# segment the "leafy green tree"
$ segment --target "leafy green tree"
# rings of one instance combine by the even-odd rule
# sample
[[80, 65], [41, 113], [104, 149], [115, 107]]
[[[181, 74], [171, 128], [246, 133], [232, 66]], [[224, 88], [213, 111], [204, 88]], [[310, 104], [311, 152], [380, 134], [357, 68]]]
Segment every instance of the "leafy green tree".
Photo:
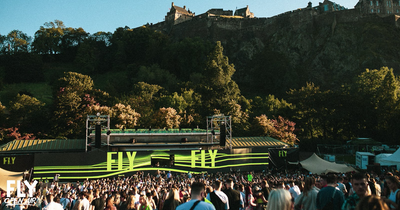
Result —
[[13, 30], [7, 35], [6, 40], [6, 44], [8, 44], [8, 50], [9, 50], [8, 54], [14, 54], [20, 52], [28, 52], [29, 50], [30, 43], [32, 38], [25, 33], [24, 33], [21, 31], [17, 30]]
[[151, 126], [152, 117], [156, 109], [156, 105], [158, 103], [160, 96], [160, 92], [163, 88], [161, 86], [148, 84], [143, 82], [139, 82], [134, 85], [133, 91], [131, 95], [126, 96], [119, 98], [119, 102], [126, 105], [129, 105], [141, 116], [137, 125], [143, 127], [147, 127]]
[[173, 89], [177, 84], [179, 80], [177, 79], [175, 75], [171, 74], [167, 71], [162, 69], [157, 65], [156, 64], [149, 67], [141, 66], [137, 74], [133, 79], [133, 83], [141, 82], [145, 82], [149, 84], [154, 84], [162, 86], [168, 90]]
[[201, 96], [194, 92], [191, 88], [190, 90], [183, 90], [183, 92], [179, 94], [175, 92], [171, 95], [164, 95], [160, 97], [160, 103], [159, 101], [160, 106], [170, 107], [176, 110], [180, 116], [180, 127], [194, 127], [199, 125], [203, 119], [200, 115], [196, 110], [199, 109], [199, 104], [201, 104]]
[[162, 62], [160, 60], [163, 56], [164, 49], [167, 45], [168, 41], [168, 36], [160, 32], [158, 32], [144, 26], [135, 29], [131, 29], [128, 27], [122, 28], [118, 28], [114, 33], [111, 39], [112, 50], [114, 57], [114, 67], [118, 69], [125, 69], [128, 64], [134, 64], [137, 66], [147, 66], [153, 64], [159, 64]]
[[209, 54], [205, 70], [204, 68], [201, 87], [199, 92], [202, 96], [203, 107], [206, 112], [206, 115], [212, 114], [214, 109], [219, 109], [223, 113], [229, 112], [232, 107], [229, 104], [231, 101], [238, 102], [240, 98], [240, 91], [238, 85], [232, 80], [232, 76], [235, 71], [234, 65], [229, 63], [228, 58], [223, 55], [223, 48], [220, 42], [217, 42], [215, 46], [213, 51]]
[[9, 112], [10, 118], [12, 121], [11, 126], [23, 125], [24, 127], [28, 127], [32, 126], [35, 121], [36, 113], [37, 113], [43, 108], [45, 104], [37, 99], [33, 97], [23, 94], [22, 95], [18, 94], [13, 101], [10, 101], [8, 110]]
[[79, 46], [80, 45], [88, 38], [89, 33], [85, 32], [84, 29], [80, 28], [75, 28], [69, 27], [64, 29], [60, 44], [59, 43], [60, 52], [63, 56], [64, 61], [73, 61], [75, 58], [77, 54]]
[[286, 101], [287, 100], [277, 98], [273, 95], [270, 94], [264, 98], [257, 96], [252, 100], [251, 99], [251, 104], [252, 116], [259, 116], [263, 114], [264, 114], [269, 117], [271, 117], [281, 115], [286, 115], [290, 113], [288, 113], [293, 107], [294, 106]]
[[90, 110], [89, 106], [107, 104], [108, 94], [98, 90], [93, 89], [94, 85], [93, 81], [89, 76], [80, 74], [75, 72], [66, 72], [63, 77], [61, 77], [53, 87], [55, 91], [54, 111], [53, 114], [54, 136], [59, 137], [69, 137], [69, 138], [82, 136], [85, 130], [85, 119]]
[[34, 51], [40, 54], [56, 54], [60, 53], [60, 47], [65, 28], [66, 28], [63, 22], [59, 20], [55, 20], [54, 22], [48, 22], [44, 23], [44, 26], [41, 26], [39, 30], [35, 32], [35, 38], [33, 44]]
[[107, 70], [112, 69], [112, 55], [109, 51], [110, 49], [109, 44], [110, 46], [110, 41], [112, 34], [104, 32], [98, 32], [91, 35], [87, 38], [81, 41], [77, 47], [76, 57], [74, 61], [80, 69], [80, 72], [87, 74], [103, 73], [109, 71]]
[[154, 113], [152, 123], [152, 127], [159, 128], [178, 128], [180, 124], [180, 116], [175, 109], [174, 109], [170, 107], [167, 108], [163, 107]]
[[6, 42], [6, 36], [0, 34], [0, 55], [5, 54], [8, 49], [8, 44]]
[[320, 118], [321, 114], [324, 110], [324, 105], [322, 99], [323, 91], [312, 83], [307, 83], [307, 85], [297, 90], [293, 89], [288, 92], [288, 102], [293, 104], [296, 106], [293, 110], [293, 117], [299, 126], [299, 135], [303, 138], [310, 139], [323, 137], [324, 133], [322, 124], [323, 124]]
[[[176, 42], [169, 44], [163, 56], [163, 60], [161, 66], [173, 74], [182, 81], [186, 81], [199, 82], [194, 79], [196, 74], [202, 74], [202, 71], [206, 68], [207, 57], [213, 49], [214, 45], [210, 42], [200, 38], [185, 38], [183, 41]], [[192, 75], [192, 80], [191, 81], [191, 76]]]
[[350, 93], [354, 99], [354, 104], [358, 104], [359, 108], [353, 110], [352, 115], [357, 121], [360, 136], [369, 137], [379, 140], [386, 141], [389, 139], [395, 139], [394, 135], [398, 129], [394, 128], [392, 124], [398, 120], [394, 119], [399, 116], [399, 108], [400, 108], [398, 99], [399, 93], [399, 79], [394, 76], [393, 70], [386, 67], [383, 67], [378, 70], [377, 69], [371, 70], [368, 69], [357, 77], [355, 82], [351, 87]]

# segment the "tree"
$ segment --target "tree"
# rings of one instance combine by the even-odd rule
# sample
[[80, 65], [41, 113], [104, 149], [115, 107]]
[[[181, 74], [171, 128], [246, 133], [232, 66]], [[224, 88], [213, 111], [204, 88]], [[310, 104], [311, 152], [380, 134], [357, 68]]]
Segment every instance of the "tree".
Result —
[[205, 70], [204, 68], [201, 87], [199, 92], [202, 96], [203, 105], [207, 115], [211, 114], [214, 109], [219, 109], [223, 113], [229, 112], [232, 107], [228, 104], [232, 101], [237, 102], [240, 98], [240, 91], [238, 85], [232, 80], [232, 76], [235, 71], [234, 65], [229, 63], [228, 58], [223, 55], [223, 48], [220, 42], [217, 42], [215, 46], [213, 51], [209, 54]]
[[139, 82], [145, 82], [149, 84], [154, 84], [162, 86], [168, 90], [172, 89], [177, 85], [179, 81], [175, 75], [171, 74], [167, 71], [160, 68], [158, 65], [155, 64], [149, 67], [143, 66], [140, 67], [136, 77], [132, 78], [134, 83]]
[[0, 128], [3, 127], [6, 119], [5, 113], [6, 107], [2, 105], [1, 101], [0, 103]]
[[155, 105], [158, 103], [160, 96], [159, 92], [163, 89], [161, 86], [148, 84], [143, 82], [140, 82], [136, 84], [135, 83], [132, 94], [127, 96], [122, 97], [119, 100], [120, 103], [127, 105], [129, 105], [139, 113], [141, 117], [138, 123], [139, 126], [143, 127], [147, 127], [151, 126], [152, 117], [156, 109], [157, 110]]
[[178, 128], [180, 124], [180, 116], [174, 108], [168, 107], [169, 108], [162, 107], [153, 115], [152, 126], [158, 128]]
[[39, 30], [35, 32], [35, 38], [33, 44], [34, 51], [40, 54], [56, 54], [60, 53], [60, 47], [62, 38], [64, 34], [64, 32], [65, 26], [63, 22], [58, 20], [53, 21], [55, 22], [48, 22], [44, 23], [44, 26], [41, 26]]
[[299, 135], [303, 138], [309, 139], [323, 137], [324, 133], [323, 128], [324, 119], [320, 118], [322, 112], [325, 110], [324, 105], [325, 105], [322, 100], [323, 91], [321, 91], [319, 87], [314, 85], [314, 83], [307, 83], [306, 86], [299, 89], [293, 89], [288, 92], [288, 102], [294, 104], [295, 108], [293, 110], [293, 117], [297, 122], [299, 126], [300, 133]]
[[292, 108], [295, 106], [283, 99], [281, 99], [281, 100], [270, 94], [264, 98], [257, 96], [252, 100], [251, 99], [251, 104], [252, 116], [259, 116], [263, 114], [269, 117], [271, 117], [280, 115], [287, 114], [288, 110], [294, 109]]
[[20, 125], [24, 127], [28, 128], [34, 125], [36, 115], [35, 114], [39, 112], [44, 106], [45, 104], [37, 99], [33, 97], [23, 94], [22, 95], [18, 94], [13, 101], [10, 101], [8, 111], [9, 111], [10, 119], [12, 120], [11, 125], [14, 126]]
[[8, 54], [14, 54], [20, 52], [28, 52], [29, 50], [30, 43], [31, 39], [27, 34], [22, 32], [22, 31], [17, 30], [13, 30], [7, 35], [6, 39], [6, 43], [8, 46]]
[[133, 109], [132, 109], [130, 105], [126, 105], [119, 103], [112, 107], [112, 118], [116, 128], [122, 129], [125, 128], [133, 128], [136, 126], [141, 115], [138, 113]]
[[203, 119], [198, 112], [199, 106], [201, 103], [201, 96], [195, 92], [191, 89], [188, 90], [184, 89], [182, 93], [175, 92], [170, 95], [165, 95], [161, 96], [159, 102], [160, 106], [170, 107], [176, 110], [180, 116], [180, 127], [193, 127], [200, 124]]
[[279, 115], [277, 119], [269, 119], [264, 115], [260, 115], [262, 116], [255, 117], [253, 123], [253, 130], [256, 134], [261, 135], [272, 136], [270, 137], [276, 138], [288, 144], [292, 145], [297, 144], [299, 140], [295, 134], [294, 135], [295, 127], [296, 123], [295, 123], [284, 118], [280, 116]]
[[395, 138], [394, 133], [397, 133], [398, 129], [393, 127], [393, 123], [397, 121], [396, 119], [399, 115], [400, 108], [398, 99], [400, 86], [399, 83], [399, 79], [394, 76], [393, 70], [386, 67], [383, 67], [379, 69], [370, 70], [368, 69], [357, 77], [354, 84], [351, 87], [350, 93], [354, 99], [354, 103], [361, 107], [354, 109], [351, 114], [353, 118], [358, 119], [357, 123], [359, 128], [359, 134], [365, 136], [377, 139], [377, 140], [386, 141], [389, 139], [394, 140]]
[[85, 29], [79, 28], [75, 28], [69, 27], [64, 29], [60, 44], [59, 47], [61, 55], [62, 54], [65, 61], [73, 61], [75, 58], [77, 54], [79, 46], [80, 45], [87, 39], [88, 35], [89, 34], [83, 30]]
[[98, 105], [102, 105], [95, 100], [107, 97], [107, 93], [101, 92], [93, 89], [94, 84], [92, 79], [88, 76], [73, 72], [66, 72], [63, 77], [61, 77], [53, 87], [55, 96], [54, 106], [53, 121], [54, 128], [53, 129], [54, 133], [53, 135], [61, 137], [67, 137], [71, 138], [83, 135], [85, 126], [85, 120], [89, 110], [88, 107], [98, 104]]
[[161, 67], [167, 70], [173, 74], [182, 81], [186, 81], [197, 82], [196, 80], [191, 80], [191, 76], [192, 74], [194, 79], [196, 74], [202, 74], [206, 66], [207, 57], [213, 49], [214, 45], [210, 42], [200, 38], [186, 38], [183, 40], [178, 42], [174, 42], [168, 45], [164, 54], [162, 63]]
[[0, 55], [3, 54], [5, 54], [8, 49], [8, 45], [6, 41], [6, 36], [4, 36], [0, 34]]
[[110, 51], [110, 45], [111, 33], [99, 32], [91, 35], [79, 43], [74, 61], [83, 73], [88, 74], [99, 73], [103, 73], [107, 71], [112, 68], [112, 54], [108, 51]]

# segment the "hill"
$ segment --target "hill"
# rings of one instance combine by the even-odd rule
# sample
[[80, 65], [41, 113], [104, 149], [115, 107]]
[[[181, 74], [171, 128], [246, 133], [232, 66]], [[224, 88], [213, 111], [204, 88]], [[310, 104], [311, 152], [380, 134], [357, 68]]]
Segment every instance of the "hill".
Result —
[[236, 71], [234, 79], [240, 86], [243, 93], [249, 96], [271, 93], [281, 97], [289, 89], [304, 86], [306, 82], [312, 82], [324, 88], [334, 88], [341, 84], [351, 82], [352, 78], [368, 68], [372, 69], [387, 66], [394, 69], [396, 75], [400, 70], [400, 53], [397, 49], [400, 43], [398, 38], [400, 34], [398, 16], [394, 15], [382, 16], [375, 14], [362, 14], [355, 9], [330, 12], [319, 15], [315, 10], [307, 9], [288, 12], [271, 18], [226, 18], [222, 16], [202, 17], [189, 20], [172, 26], [164, 22], [148, 26], [154, 29], [166, 33], [173, 39], [177, 41], [187, 38], [199, 37], [213, 42], [219, 41], [223, 44], [225, 53], [235, 65]]

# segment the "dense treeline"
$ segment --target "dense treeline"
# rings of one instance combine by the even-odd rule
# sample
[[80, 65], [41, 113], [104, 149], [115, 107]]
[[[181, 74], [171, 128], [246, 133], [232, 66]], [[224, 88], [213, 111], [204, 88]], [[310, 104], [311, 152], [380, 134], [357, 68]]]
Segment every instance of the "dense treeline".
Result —
[[[399, 98], [399, 80], [388, 67], [384, 67], [378, 70], [367, 70], [354, 79], [351, 84], [342, 84], [334, 89], [324, 90], [312, 83], [305, 84], [301, 88], [288, 91], [282, 99], [275, 98], [275, 92], [266, 92], [276, 89], [282, 85], [271, 79], [271, 74], [284, 74], [278, 70], [284, 68], [287, 62], [278, 55], [265, 52], [259, 54], [277, 58], [272, 62], [265, 62], [262, 56], [255, 58], [254, 63], [249, 69], [257, 83], [248, 85], [266, 91], [264, 95], [248, 98], [240, 91], [240, 87], [232, 78], [235, 72], [235, 68], [224, 54], [221, 42], [213, 43], [197, 38], [172, 42], [169, 36], [145, 27], [131, 29], [127, 27], [118, 29], [113, 33], [99, 32], [91, 35], [80, 28], [67, 28], [60, 20], [55, 22], [45, 23], [35, 34], [33, 39], [22, 32], [15, 30], [4, 36], [0, 36], [0, 97], [0, 139], [4, 142], [14, 139], [49, 138], [84, 138], [86, 115], [98, 113], [111, 115], [112, 128], [154, 128], [205, 127], [206, 116], [223, 113], [232, 116], [234, 136], [250, 136], [269, 135], [292, 144], [300, 139], [301, 144], [315, 145], [314, 141], [325, 142], [341, 142], [357, 137], [369, 137], [389, 143], [394, 143], [400, 134], [396, 127], [400, 113]], [[39, 100], [40, 96], [29, 88], [16, 93], [7, 88], [11, 85], [22, 83], [42, 84], [51, 88], [51, 95], [48, 100]]]

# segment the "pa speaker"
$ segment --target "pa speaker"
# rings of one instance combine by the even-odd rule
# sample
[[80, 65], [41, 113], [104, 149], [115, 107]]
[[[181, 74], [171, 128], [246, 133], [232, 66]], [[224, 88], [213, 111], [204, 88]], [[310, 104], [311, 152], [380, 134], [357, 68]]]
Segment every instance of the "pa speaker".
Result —
[[224, 123], [221, 123], [220, 130], [220, 146], [225, 146], [226, 144], [226, 127]]
[[96, 125], [95, 128], [95, 146], [96, 148], [100, 148], [101, 146], [101, 125]]

